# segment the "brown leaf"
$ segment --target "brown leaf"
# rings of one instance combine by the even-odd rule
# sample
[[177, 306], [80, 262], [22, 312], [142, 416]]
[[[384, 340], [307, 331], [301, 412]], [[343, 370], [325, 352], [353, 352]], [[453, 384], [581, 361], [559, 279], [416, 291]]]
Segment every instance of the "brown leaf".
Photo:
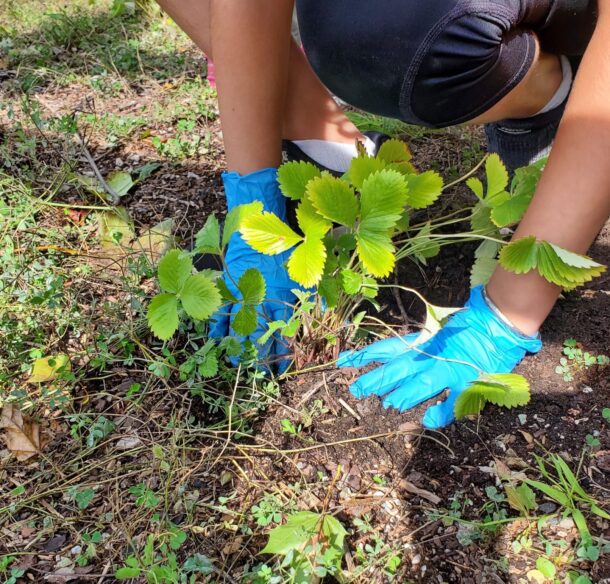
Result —
[[441, 498], [435, 494], [429, 491], [422, 489], [418, 487], [412, 483], [404, 479], [402, 479], [399, 484], [400, 488], [408, 492], [421, 497], [427, 500], [436, 505], [441, 502]]
[[28, 417], [24, 418], [20, 410], [11, 404], [7, 404], [3, 407], [0, 417], [0, 429], [4, 429], [4, 440], [8, 448], [15, 456], [20, 461], [24, 461], [36, 455], [40, 450], [40, 438], [39, 425]]
[[534, 437], [530, 433], [523, 430], [519, 430], [519, 431], [522, 435], [524, 438], [530, 445], [534, 443]]

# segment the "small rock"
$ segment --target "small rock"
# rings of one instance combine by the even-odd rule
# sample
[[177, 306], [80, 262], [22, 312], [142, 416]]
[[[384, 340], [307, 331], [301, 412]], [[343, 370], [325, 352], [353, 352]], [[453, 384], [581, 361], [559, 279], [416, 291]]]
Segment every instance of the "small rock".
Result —
[[417, 565], [421, 563], [421, 555], [419, 554], [417, 554], [411, 558], [411, 561], [412, 565]]
[[553, 513], [557, 509], [557, 505], [551, 502], [547, 502], [538, 506], [538, 510], [543, 513], [548, 514]]
[[120, 157], [115, 159], [115, 167], [118, 168], [122, 168], [124, 165], [125, 164], [122, 158], [121, 159]]
[[565, 530], [570, 530], [574, 528], [575, 526], [573, 519], [568, 517], [563, 519], [558, 523], [558, 527]]
[[582, 390], [583, 393], [588, 394], [593, 392], [593, 389], [589, 386], [585, 385]]
[[518, 416], [518, 420], [520, 424], [521, 425], [525, 425], [527, 421], [527, 415], [525, 414], [519, 414]]
[[82, 547], [79, 545], [75, 545], [77, 546], [72, 547], [70, 551], [71, 554], [73, 555], [77, 555], [81, 553], [82, 551]]

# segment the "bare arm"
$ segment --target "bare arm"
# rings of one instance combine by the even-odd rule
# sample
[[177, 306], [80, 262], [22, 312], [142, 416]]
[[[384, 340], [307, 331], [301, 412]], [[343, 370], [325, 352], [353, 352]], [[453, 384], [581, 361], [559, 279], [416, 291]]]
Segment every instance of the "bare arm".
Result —
[[[513, 239], [532, 235], [579, 253], [585, 253], [610, 214], [610, 0], [600, 0], [598, 25], [583, 60], [557, 136], [553, 150], [535, 196]], [[533, 272], [525, 275], [514, 275], [498, 267], [487, 287], [490, 297], [505, 315], [524, 333], [531, 334], [536, 332], [554, 305], [560, 290]]]

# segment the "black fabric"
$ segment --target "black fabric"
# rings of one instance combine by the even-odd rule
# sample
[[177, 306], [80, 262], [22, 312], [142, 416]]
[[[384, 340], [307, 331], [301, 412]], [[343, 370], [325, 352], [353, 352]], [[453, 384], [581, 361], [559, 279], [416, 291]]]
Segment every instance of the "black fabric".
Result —
[[372, 113], [402, 119], [409, 123], [433, 127], [445, 127], [470, 120], [487, 110], [513, 89], [527, 72], [535, 56], [535, 34], [540, 38], [543, 49], [560, 54], [580, 55], [585, 49], [595, 24], [596, 0], [297, 0], [300, 31], [306, 53], [314, 69], [329, 89], [346, 102]]

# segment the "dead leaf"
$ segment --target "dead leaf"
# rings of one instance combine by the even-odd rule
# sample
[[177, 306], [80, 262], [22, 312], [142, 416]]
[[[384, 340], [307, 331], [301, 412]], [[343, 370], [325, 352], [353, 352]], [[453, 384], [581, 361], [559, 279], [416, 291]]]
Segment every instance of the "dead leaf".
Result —
[[4, 436], [4, 440], [8, 448], [18, 461], [24, 461], [36, 455], [40, 450], [40, 438], [39, 425], [28, 418], [24, 418], [20, 410], [11, 404], [6, 404], [3, 408], [0, 417], [0, 428], [5, 430]]
[[60, 534], [53, 537], [46, 541], [43, 545], [43, 549], [48, 552], [53, 552], [57, 551], [62, 548], [62, 547], [66, 541], [66, 535]]
[[436, 505], [441, 502], [441, 498], [435, 494], [429, 491], [422, 489], [418, 487], [412, 483], [404, 479], [402, 479], [399, 484], [400, 488], [408, 492], [419, 496], [427, 500]]
[[141, 439], [137, 436], [127, 436], [120, 439], [116, 442], [115, 447], [118, 450], [129, 450], [138, 446], [142, 445]]
[[59, 373], [71, 370], [71, 364], [67, 355], [63, 354], [55, 355], [37, 359], [33, 363], [31, 375], [28, 379], [28, 383], [42, 383], [56, 379]]
[[519, 431], [527, 442], [529, 443], [527, 444], [533, 444], [534, 442], [534, 437], [530, 433], [523, 430], [519, 430]]
[[163, 221], [143, 232], [134, 244], [133, 248], [136, 252], [140, 251], [145, 254], [154, 266], [159, 260], [174, 244], [174, 240], [172, 233], [174, 223], [172, 218]]

